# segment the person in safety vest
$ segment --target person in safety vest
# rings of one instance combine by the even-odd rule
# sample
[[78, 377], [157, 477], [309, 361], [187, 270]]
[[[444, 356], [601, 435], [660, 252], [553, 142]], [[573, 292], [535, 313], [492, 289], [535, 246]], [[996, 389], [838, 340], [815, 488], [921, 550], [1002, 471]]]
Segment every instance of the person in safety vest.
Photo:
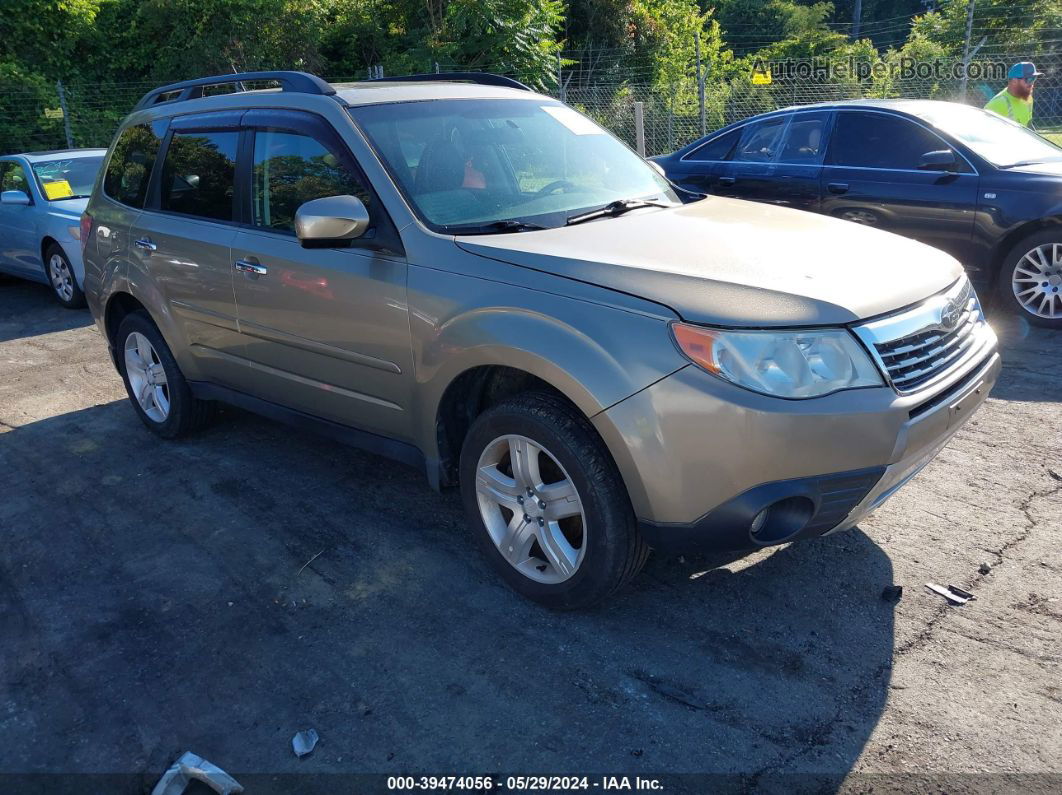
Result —
[[1008, 72], [1008, 84], [985, 105], [985, 109], [1029, 127], [1031, 123], [1033, 111], [1033, 89], [1036, 78], [1043, 74], [1037, 70], [1033, 62], [1020, 62], [1012, 66]]

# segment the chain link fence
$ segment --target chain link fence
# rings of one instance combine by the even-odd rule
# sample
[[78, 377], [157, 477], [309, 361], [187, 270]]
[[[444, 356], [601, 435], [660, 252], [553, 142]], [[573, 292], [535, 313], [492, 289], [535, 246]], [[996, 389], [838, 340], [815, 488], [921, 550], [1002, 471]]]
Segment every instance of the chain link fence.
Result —
[[[646, 155], [667, 153], [717, 128], [752, 115], [792, 105], [860, 98], [930, 98], [982, 105], [1006, 84], [1005, 77], [997, 77], [999, 68], [1026, 58], [1020, 55], [993, 55], [991, 59], [973, 64], [989, 79], [970, 79], [965, 83], [948, 69], [945, 77], [934, 74], [856, 76], [810, 75], [800, 61], [765, 64], [755, 81], [753, 73], [721, 79], [706, 73], [702, 93], [694, 76], [665, 85], [618, 79], [613, 75], [603, 75], [600, 81], [574, 80], [561, 69], [551, 77], [558, 87], [551, 93], [595, 119], [633, 147], [636, 143], [635, 103], [642, 103]], [[79, 147], [106, 147], [119, 123], [143, 94], [158, 84], [153, 82], [89, 83], [74, 80], [57, 82], [0, 80], [0, 153]], [[1062, 131], [1062, 52], [1048, 58], [1037, 58], [1037, 66], [1046, 73], [1037, 83], [1034, 122], [1039, 130]], [[771, 74], [769, 84], [763, 74]]]

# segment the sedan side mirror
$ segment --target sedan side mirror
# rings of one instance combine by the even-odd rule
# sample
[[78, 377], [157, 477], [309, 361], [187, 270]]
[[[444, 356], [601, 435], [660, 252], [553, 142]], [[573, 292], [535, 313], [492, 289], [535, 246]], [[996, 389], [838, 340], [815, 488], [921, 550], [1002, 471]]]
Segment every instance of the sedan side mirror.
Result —
[[9, 190], [0, 193], [0, 204], [9, 205], [18, 205], [25, 206], [31, 203], [29, 196], [24, 192], [20, 190]]
[[368, 210], [362, 201], [356, 197], [348, 195], [342, 195], [315, 199], [302, 204], [295, 213], [295, 230], [297, 236], [304, 246], [315, 244], [340, 244], [360, 237], [369, 229], [370, 219]]
[[958, 163], [954, 152], [949, 149], [926, 152], [922, 155], [917, 167], [921, 170], [934, 170], [953, 171], [957, 169]]

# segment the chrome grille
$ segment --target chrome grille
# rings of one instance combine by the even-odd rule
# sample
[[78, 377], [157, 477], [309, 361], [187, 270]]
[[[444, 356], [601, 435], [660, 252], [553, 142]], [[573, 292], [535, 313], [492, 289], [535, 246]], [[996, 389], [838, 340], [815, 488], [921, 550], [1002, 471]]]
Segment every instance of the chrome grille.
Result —
[[857, 328], [856, 332], [872, 351], [879, 365], [895, 389], [902, 394], [918, 391], [945, 377], [953, 370], [972, 358], [995, 341], [995, 335], [986, 323], [977, 298], [968, 280], [964, 277], [947, 291], [931, 298], [914, 308]]

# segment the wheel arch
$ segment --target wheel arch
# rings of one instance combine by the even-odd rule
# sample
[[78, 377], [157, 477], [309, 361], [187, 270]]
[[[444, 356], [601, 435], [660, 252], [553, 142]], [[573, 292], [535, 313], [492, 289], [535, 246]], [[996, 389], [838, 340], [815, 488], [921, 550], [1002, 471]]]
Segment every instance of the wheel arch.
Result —
[[1007, 256], [1016, 245], [1023, 239], [1048, 229], [1056, 228], [1062, 233], [1062, 211], [1055, 214], [1032, 220], [1020, 225], [1006, 233], [998, 242], [992, 256], [992, 278], [996, 278]]
[[125, 317], [134, 312], [141, 311], [154, 321], [149, 311], [145, 305], [129, 292], [123, 291], [115, 291], [108, 299], [104, 309], [104, 327], [108, 342], [113, 352], [116, 342], [116, 337], [118, 329]]
[[[41, 261], [47, 272], [47, 260], [46, 258], [47, 252], [52, 245], [59, 247], [66, 254], [65, 250], [60, 242], [51, 235], [47, 234], [42, 237], [40, 248]], [[67, 257], [69, 261], [69, 255], [67, 254]]]
[[439, 474], [431, 479], [436, 487], [457, 484], [457, 464], [465, 437], [476, 418], [491, 407], [511, 396], [531, 392], [544, 392], [555, 396], [575, 409], [582, 417], [587, 415], [568, 396], [544, 379], [528, 371], [503, 364], [481, 364], [465, 369], [450, 381], [443, 392], [436, 409], [434, 427], [438, 456], [436, 469]]

